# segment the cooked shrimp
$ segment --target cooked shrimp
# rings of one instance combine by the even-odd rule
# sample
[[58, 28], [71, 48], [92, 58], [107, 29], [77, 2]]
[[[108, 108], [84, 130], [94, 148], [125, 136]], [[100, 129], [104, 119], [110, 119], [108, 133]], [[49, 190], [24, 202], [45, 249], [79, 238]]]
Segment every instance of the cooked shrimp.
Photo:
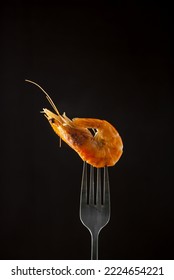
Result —
[[[65, 113], [61, 115], [50, 97], [39, 85], [32, 81], [26, 80], [28, 82], [32, 83], [40, 88], [45, 94], [49, 102], [54, 109], [55, 113], [54, 113], [44, 107], [43, 112], [45, 117], [46, 117], [55, 133], [73, 149], [78, 153], [82, 160], [93, 166], [98, 168], [107, 166], [111, 166], [115, 165], [120, 158], [122, 154], [123, 150], [123, 145], [122, 140], [119, 134], [115, 128], [108, 122], [104, 120], [89, 118], [75, 118], [71, 120], [67, 117]], [[88, 129], [93, 129], [95, 135]]]

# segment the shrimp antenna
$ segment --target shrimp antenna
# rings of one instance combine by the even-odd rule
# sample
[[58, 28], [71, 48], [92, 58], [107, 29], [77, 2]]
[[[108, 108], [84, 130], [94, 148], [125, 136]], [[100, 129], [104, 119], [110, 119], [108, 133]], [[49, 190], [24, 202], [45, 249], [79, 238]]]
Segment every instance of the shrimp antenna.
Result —
[[27, 79], [25, 79], [25, 81], [31, 83], [35, 85], [42, 91], [43, 91], [46, 96], [47, 99], [50, 104], [57, 114], [60, 115], [60, 114], [56, 106], [49, 95], [48, 94], [42, 87], [35, 82]]

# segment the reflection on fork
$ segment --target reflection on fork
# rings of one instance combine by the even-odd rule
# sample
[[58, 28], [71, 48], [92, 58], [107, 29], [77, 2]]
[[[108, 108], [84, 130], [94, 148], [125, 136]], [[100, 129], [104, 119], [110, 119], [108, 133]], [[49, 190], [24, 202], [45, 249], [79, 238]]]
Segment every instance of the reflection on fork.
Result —
[[101, 230], [109, 221], [110, 217], [110, 200], [109, 181], [108, 168], [104, 166], [103, 182], [101, 176], [101, 168], [97, 168], [96, 174], [96, 186], [94, 182], [95, 170], [96, 168], [90, 166], [89, 185], [88, 189], [88, 166], [86, 162], [84, 162], [83, 168], [81, 188], [80, 203], [80, 219], [84, 226], [86, 226], [90, 232], [91, 236], [91, 259], [96, 260], [98, 259], [98, 237]]

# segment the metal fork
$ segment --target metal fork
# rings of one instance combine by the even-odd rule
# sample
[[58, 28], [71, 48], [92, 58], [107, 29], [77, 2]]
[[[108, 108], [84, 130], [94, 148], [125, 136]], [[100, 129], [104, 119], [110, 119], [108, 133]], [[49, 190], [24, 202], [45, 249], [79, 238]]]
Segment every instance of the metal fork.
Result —
[[[97, 168], [97, 176], [96, 189], [94, 182], [94, 167], [90, 166], [89, 191], [88, 188], [88, 184], [87, 180], [88, 176], [87, 164], [88, 163], [84, 162], [83, 168], [81, 188], [80, 203], [80, 219], [84, 226], [90, 231], [91, 237], [91, 260], [98, 260], [98, 240], [99, 234], [102, 228], [109, 222], [110, 216], [110, 200], [109, 181], [108, 168], [104, 166], [103, 185], [101, 178], [101, 168]], [[103, 186], [103, 192], [102, 189], [102, 184]]]

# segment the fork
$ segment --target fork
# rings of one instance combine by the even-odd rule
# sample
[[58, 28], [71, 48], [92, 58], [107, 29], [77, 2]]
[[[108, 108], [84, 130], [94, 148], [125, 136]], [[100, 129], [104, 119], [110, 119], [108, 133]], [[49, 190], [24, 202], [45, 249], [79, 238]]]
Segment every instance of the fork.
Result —
[[[80, 203], [80, 219], [83, 225], [90, 231], [91, 237], [91, 260], [98, 260], [98, 240], [99, 234], [102, 228], [106, 226], [109, 221], [110, 217], [110, 198], [109, 183], [109, 179], [108, 168], [104, 166], [103, 185], [101, 178], [101, 168], [97, 168], [96, 174], [97, 173], [96, 187], [95, 189], [94, 176], [94, 167], [90, 165], [89, 187], [88, 191], [88, 166], [85, 161], [83, 165], [82, 180], [81, 186]], [[102, 189], [102, 184], [103, 186], [103, 192]]]

